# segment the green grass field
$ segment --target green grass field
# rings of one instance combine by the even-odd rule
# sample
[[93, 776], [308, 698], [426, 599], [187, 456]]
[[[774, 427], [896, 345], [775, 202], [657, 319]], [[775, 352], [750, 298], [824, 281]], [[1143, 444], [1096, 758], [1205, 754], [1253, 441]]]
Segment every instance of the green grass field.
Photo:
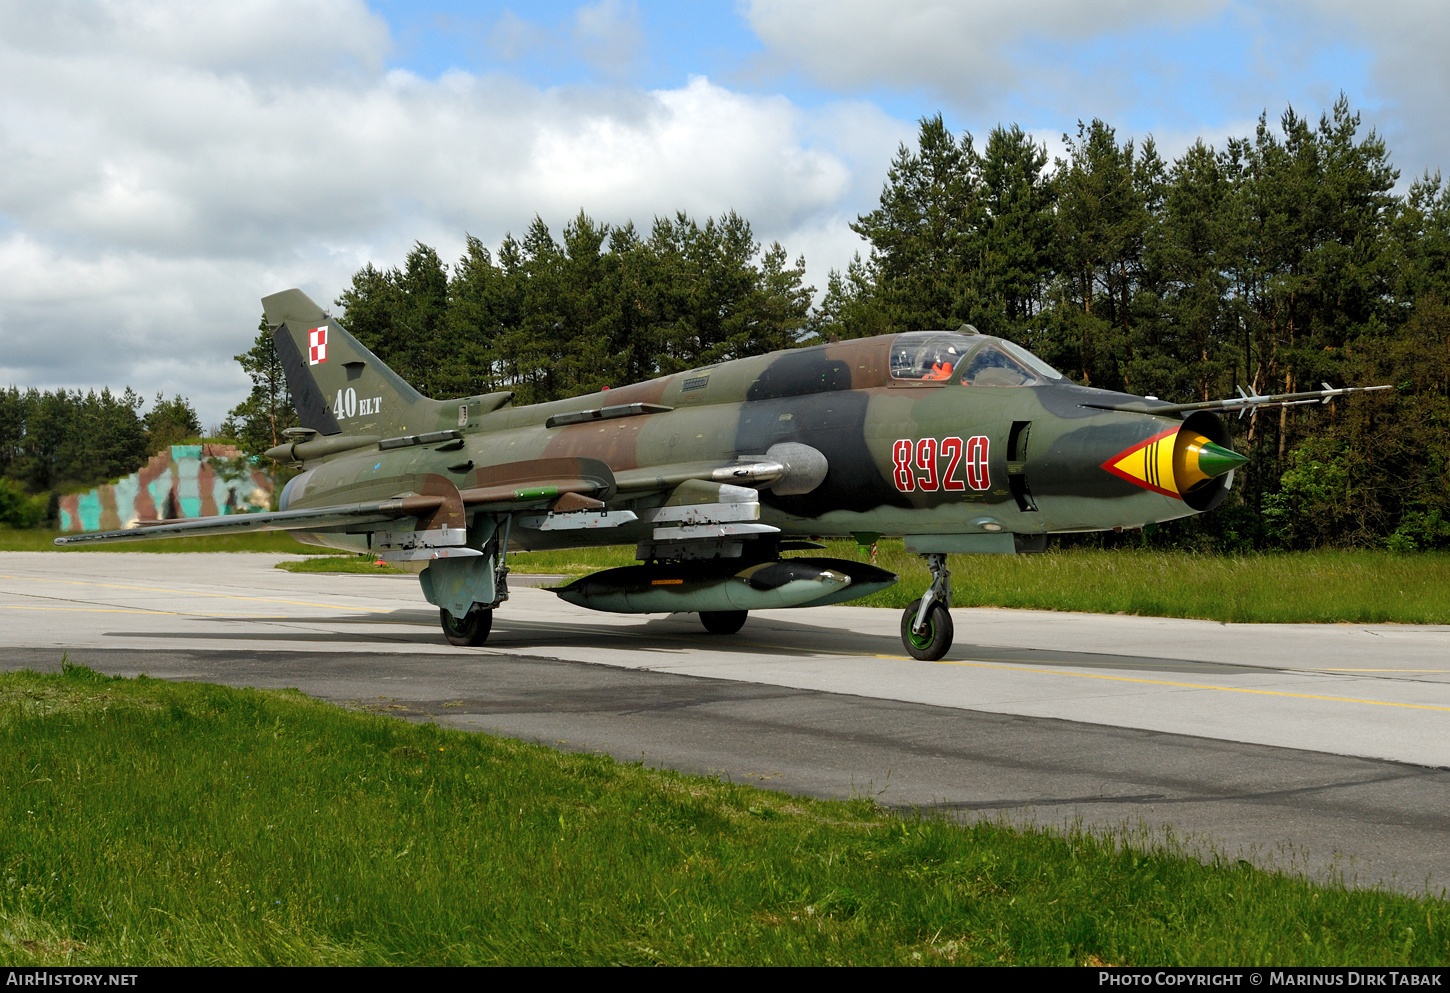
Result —
[[300, 560], [279, 562], [275, 568], [285, 571], [296, 573], [339, 573], [381, 575], [402, 574], [406, 571], [386, 564], [378, 565], [376, 559], [370, 556], [352, 555], [334, 555], [319, 555]]
[[[1076, 550], [1024, 556], [950, 556], [954, 606], [1007, 607], [1196, 618], [1228, 622], [1289, 623], [1450, 623], [1450, 555], [1443, 553], [1400, 554], [1374, 551], [1331, 551], [1214, 556], [1178, 552]], [[878, 563], [903, 577], [895, 587], [861, 601], [868, 605], [903, 608], [926, 589], [930, 577], [920, 559], [900, 552], [899, 547], [878, 556]]]
[[[1341, 551], [1212, 556], [1180, 552], [1071, 550], [1019, 556], [949, 556], [954, 606], [1019, 608], [1197, 618], [1228, 622], [1450, 624], [1450, 554]], [[634, 564], [632, 548], [607, 548], [519, 554], [509, 559], [514, 571], [580, 575], [603, 568]], [[922, 559], [904, 552], [900, 541], [881, 541], [876, 564], [901, 576], [896, 586], [853, 603], [901, 609], [922, 595], [930, 581]], [[851, 541], [829, 541], [827, 551], [794, 553], [869, 561]]]
[[868, 800], [822, 802], [337, 708], [297, 694], [105, 677], [71, 666], [62, 675], [0, 674], [0, 960], [7, 964], [257, 965], [460, 964], [1443, 964], [1450, 961], [1450, 903], [1308, 883], [1226, 860], [1202, 862], [1176, 855], [1171, 844], [1144, 845], [1086, 835], [1058, 836], [885, 813]]
[[0, 551], [113, 552], [176, 553], [209, 552], [274, 552], [304, 554], [337, 554], [333, 550], [304, 545], [284, 532], [258, 532], [206, 537], [148, 540], [130, 542], [60, 547], [54, 545], [53, 540], [66, 532], [45, 529], [19, 530], [0, 527]]

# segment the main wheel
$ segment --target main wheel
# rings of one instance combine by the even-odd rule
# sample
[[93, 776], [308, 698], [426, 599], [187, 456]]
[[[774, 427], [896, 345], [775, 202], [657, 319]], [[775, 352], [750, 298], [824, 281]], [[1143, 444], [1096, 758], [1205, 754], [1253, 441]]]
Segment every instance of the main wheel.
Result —
[[901, 639], [908, 653], [917, 660], [934, 661], [941, 659], [952, 646], [954, 627], [949, 611], [938, 602], [932, 604], [921, 633], [914, 632], [913, 627], [921, 602], [917, 600], [906, 608], [901, 621]]
[[452, 645], [462, 647], [475, 647], [484, 644], [491, 630], [492, 608], [483, 605], [475, 604], [461, 622], [447, 608], [440, 608], [441, 624], [445, 638]]
[[747, 618], [748, 611], [743, 610], [735, 611], [701, 611], [699, 615], [702, 623], [707, 632], [714, 634], [724, 635], [736, 633], [742, 628]]

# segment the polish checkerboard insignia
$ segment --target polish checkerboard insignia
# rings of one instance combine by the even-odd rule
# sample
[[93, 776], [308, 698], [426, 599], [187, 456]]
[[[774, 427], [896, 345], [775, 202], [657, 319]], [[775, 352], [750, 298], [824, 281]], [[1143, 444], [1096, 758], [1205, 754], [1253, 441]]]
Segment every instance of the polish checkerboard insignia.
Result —
[[309, 331], [309, 365], [315, 365], [327, 362], [327, 336], [328, 326], [322, 325]]

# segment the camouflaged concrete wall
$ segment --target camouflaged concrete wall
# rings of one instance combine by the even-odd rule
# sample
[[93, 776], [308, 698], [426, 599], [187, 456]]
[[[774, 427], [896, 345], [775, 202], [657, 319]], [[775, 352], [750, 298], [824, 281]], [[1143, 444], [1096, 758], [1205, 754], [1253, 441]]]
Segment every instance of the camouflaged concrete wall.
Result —
[[200, 517], [269, 510], [273, 489], [272, 479], [252, 466], [234, 445], [178, 445], [152, 457], [144, 468], [124, 478], [84, 493], [62, 496], [59, 507], [61, 529], [65, 531], [115, 530], [132, 526], [135, 522]]

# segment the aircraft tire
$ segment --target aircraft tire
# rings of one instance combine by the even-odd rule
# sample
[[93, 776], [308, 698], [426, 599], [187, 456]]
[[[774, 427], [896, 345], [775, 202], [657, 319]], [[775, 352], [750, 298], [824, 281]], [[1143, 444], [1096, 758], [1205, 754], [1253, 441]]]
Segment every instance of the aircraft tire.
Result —
[[934, 603], [929, 612], [924, 630], [919, 635], [912, 630], [921, 601], [917, 600], [910, 604], [902, 615], [901, 626], [901, 638], [906, 651], [915, 659], [926, 661], [937, 661], [945, 655], [952, 645], [954, 634], [954, 626], [949, 611], [939, 603]]
[[742, 628], [748, 616], [748, 611], [743, 610], [735, 611], [701, 611], [699, 617], [706, 631], [711, 634], [723, 635], [734, 634]]
[[463, 620], [459, 621], [445, 608], [440, 608], [440, 619], [444, 635], [449, 644], [460, 647], [475, 647], [483, 645], [490, 634], [493, 610], [489, 607], [475, 604]]

